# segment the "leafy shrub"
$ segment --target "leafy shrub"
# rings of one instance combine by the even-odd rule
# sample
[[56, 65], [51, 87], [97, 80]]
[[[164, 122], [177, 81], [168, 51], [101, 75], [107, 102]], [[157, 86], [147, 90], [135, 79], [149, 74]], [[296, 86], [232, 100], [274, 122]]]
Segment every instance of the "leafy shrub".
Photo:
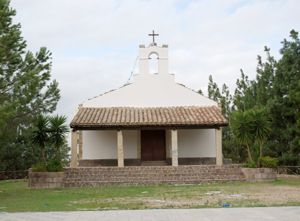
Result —
[[63, 167], [60, 161], [56, 159], [52, 160], [51, 159], [47, 165], [47, 171], [50, 172], [56, 172], [63, 171]]
[[266, 157], [261, 157], [260, 160], [260, 165], [261, 167], [272, 168], [276, 168], [278, 165], [278, 160], [279, 159], [268, 156], [264, 156]]
[[253, 161], [248, 161], [245, 166], [249, 168], [256, 168], [257, 166], [255, 162]]
[[46, 172], [47, 170], [47, 165], [43, 162], [39, 162], [35, 164], [32, 166], [32, 171], [35, 172]]

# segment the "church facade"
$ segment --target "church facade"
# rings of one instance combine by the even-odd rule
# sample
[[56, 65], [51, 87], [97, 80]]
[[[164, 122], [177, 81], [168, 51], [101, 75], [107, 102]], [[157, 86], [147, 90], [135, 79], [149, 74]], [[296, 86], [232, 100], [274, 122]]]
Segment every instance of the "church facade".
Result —
[[[221, 111], [216, 102], [182, 85], [175, 82], [175, 76], [169, 73], [168, 62], [168, 45], [157, 45], [154, 41], [149, 46], [139, 45], [139, 69], [138, 74], [134, 75], [133, 82], [125, 85], [120, 88], [93, 98], [81, 104], [70, 125], [72, 129], [71, 167], [98, 166], [116, 166], [120, 167], [136, 165], [171, 165], [214, 164], [223, 165], [222, 148], [222, 127], [227, 125], [227, 121], [222, 115]], [[149, 64], [153, 56], [157, 58], [157, 73], [150, 73]]]

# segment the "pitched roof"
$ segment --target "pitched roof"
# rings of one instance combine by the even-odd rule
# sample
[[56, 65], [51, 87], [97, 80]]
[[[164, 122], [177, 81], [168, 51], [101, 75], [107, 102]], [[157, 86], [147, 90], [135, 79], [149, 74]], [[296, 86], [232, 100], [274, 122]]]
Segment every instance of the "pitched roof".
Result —
[[226, 119], [222, 115], [221, 110], [216, 106], [203, 107], [193, 106], [183, 106], [179, 107], [149, 107], [145, 108], [129, 107], [104, 107], [98, 108], [84, 107], [80, 108], [70, 124], [71, 128], [78, 129], [98, 129], [127, 128], [150, 127], [181, 127], [186, 128], [190, 127], [197, 128], [204, 128], [202, 127], [210, 128], [222, 126], [226, 126], [228, 124]]

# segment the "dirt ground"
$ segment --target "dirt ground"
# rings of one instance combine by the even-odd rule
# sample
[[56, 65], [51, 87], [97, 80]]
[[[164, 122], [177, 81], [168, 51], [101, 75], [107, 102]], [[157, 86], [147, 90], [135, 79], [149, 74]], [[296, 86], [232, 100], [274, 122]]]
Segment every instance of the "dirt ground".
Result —
[[270, 206], [293, 205], [300, 205], [300, 185], [277, 185], [265, 183], [255, 183], [247, 185], [233, 185], [231, 188], [230, 185], [222, 186], [221, 184], [207, 190], [201, 188], [197, 189], [194, 184], [192, 190], [188, 185], [186, 191], [175, 189], [173, 191], [171, 187], [169, 191], [153, 196], [146, 191], [141, 193], [141, 196], [122, 197], [89, 199], [80, 200], [72, 203], [84, 205], [84, 204], [113, 205], [127, 204], [128, 205], [142, 205], [146, 208], [188, 208], [211, 207], [231, 207], [254, 206]]

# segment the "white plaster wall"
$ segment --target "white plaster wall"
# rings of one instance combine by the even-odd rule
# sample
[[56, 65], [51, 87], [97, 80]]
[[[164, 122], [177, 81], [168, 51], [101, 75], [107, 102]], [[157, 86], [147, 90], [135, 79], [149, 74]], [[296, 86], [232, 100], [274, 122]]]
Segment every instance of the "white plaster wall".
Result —
[[156, 54], [158, 58], [158, 73], [161, 74], [168, 74], [168, 47], [167, 45], [161, 46], [154, 45], [147, 47], [143, 46], [145, 45], [140, 45], [139, 52], [139, 73], [144, 74], [149, 74], [149, 59], [151, 55], [152, 54]]
[[213, 129], [185, 129], [183, 130], [178, 130], [178, 157], [186, 158], [193, 157], [216, 157], [215, 138], [215, 130]]
[[[98, 131], [83, 131], [83, 159], [117, 159], [117, 132], [109, 130], [102, 130]], [[137, 147], [138, 141], [137, 137], [138, 131], [129, 130], [127, 131], [123, 131], [124, 153], [124, 159], [132, 158], [130, 159], [136, 159], [137, 155]]]
[[151, 74], [140, 74], [136, 76], [135, 81], [131, 84], [121, 87], [121, 88], [107, 93], [89, 100], [83, 103], [83, 107], [161, 107], [184, 106], [217, 106], [216, 102], [208, 98], [203, 96], [198, 93], [179, 84], [175, 83], [173, 75]]
[[100, 131], [83, 131], [83, 159], [116, 159], [117, 157], [117, 135], [116, 131], [104, 130]]
[[125, 159], [137, 159], [138, 139], [138, 135], [139, 135], [138, 131], [134, 130], [124, 130], [123, 132], [124, 150], [124, 155]]

